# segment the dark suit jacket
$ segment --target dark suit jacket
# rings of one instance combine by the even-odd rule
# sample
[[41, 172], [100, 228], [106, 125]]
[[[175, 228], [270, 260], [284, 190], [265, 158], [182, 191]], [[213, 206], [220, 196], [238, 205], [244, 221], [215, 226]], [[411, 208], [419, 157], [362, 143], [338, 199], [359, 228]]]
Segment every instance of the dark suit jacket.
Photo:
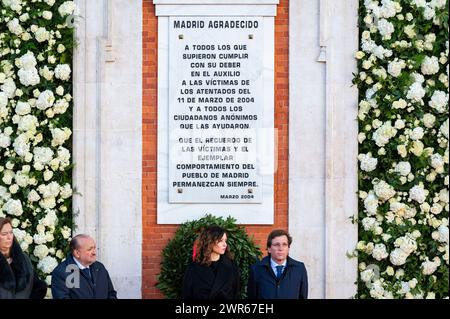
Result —
[[286, 267], [280, 279], [278, 281], [270, 265], [270, 256], [266, 256], [259, 262], [251, 266], [249, 274], [248, 287], [248, 299], [307, 299], [308, 293], [308, 282], [306, 269], [303, 263], [288, 257]]
[[231, 260], [225, 256], [221, 256], [217, 264], [217, 270], [215, 274], [212, 268], [195, 262], [190, 263], [187, 268], [184, 275], [182, 291], [182, 298], [187, 299], [237, 299], [240, 295], [240, 277], [237, 265]]
[[90, 267], [94, 283], [92, 283], [91, 279], [81, 271], [79, 273], [79, 287], [67, 287], [66, 282], [67, 277], [70, 275], [69, 284], [75, 283], [71, 278], [75, 278], [73, 269], [79, 269], [70, 253], [65, 260], [56, 267], [52, 273], [52, 281], [51, 286], [52, 294], [54, 299], [117, 299], [116, 293], [107, 270], [102, 263], [98, 262], [93, 263]]

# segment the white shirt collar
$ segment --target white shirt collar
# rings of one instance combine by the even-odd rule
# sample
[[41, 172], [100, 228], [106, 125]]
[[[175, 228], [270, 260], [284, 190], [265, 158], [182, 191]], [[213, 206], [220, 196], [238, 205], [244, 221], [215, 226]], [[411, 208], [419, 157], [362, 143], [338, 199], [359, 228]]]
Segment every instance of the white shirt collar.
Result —
[[[271, 267], [275, 275], [277, 274], [276, 267], [277, 266], [279, 265], [271, 258], [270, 257], [270, 261]], [[283, 266], [282, 270], [284, 271], [285, 268], [287, 263], [287, 258], [281, 265]]]
[[88, 268], [90, 267], [87, 267], [81, 264], [81, 263], [77, 258], [73, 256], [73, 258], [78, 267], [82, 270], [86, 268], [90, 269]]

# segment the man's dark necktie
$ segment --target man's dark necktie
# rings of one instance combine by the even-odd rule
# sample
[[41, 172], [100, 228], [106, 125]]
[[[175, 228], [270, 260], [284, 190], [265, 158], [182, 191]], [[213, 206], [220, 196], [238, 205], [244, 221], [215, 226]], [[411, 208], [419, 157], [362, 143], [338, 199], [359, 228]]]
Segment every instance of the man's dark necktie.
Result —
[[90, 280], [92, 284], [94, 283], [93, 278], [91, 273], [90, 268], [85, 268], [81, 270], [82, 274], [83, 272], [85, 276], [86, 277]]
[[283, 271], [283, 265], [279, 265], [277, 266], [276, 267], [276, 278], [279, 279], [280, 279]]

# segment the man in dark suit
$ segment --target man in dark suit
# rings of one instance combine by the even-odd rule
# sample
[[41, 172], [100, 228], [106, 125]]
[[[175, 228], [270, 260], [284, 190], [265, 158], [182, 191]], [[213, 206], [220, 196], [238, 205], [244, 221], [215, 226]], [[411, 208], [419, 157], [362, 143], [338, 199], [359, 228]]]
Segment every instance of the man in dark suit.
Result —
[[268, 256], [264, 257], [261, 261], [251, 266], [249, 274], [248, 287], [248, 299], [307, 299], [308, 291], [308, 282], [306, 269], [304, 264], [289, 257], [289, 249], [292, 242], [292, 238], [285, 230], [274, 230], [269, 234], [267, 242]]
[[52, 273], [51, 291], [54, 299], [118, 299], [108, 272], [102, 263], [96, 261], [96, 245], [94, 240], [88, 235], [81, 234], [74, 237], [70, 243], [70, 248], [71, 252], [64, 261], [57, 266]]

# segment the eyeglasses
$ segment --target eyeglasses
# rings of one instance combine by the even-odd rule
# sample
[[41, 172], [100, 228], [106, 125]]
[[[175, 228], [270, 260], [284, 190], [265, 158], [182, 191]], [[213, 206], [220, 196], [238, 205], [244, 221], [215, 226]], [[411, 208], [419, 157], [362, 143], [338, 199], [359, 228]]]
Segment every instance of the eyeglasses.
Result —
[[276, 243], [274, 244], [273, 244], [270, 246], [279, 247], [285, 248], [289, 246], [287, 243]]

